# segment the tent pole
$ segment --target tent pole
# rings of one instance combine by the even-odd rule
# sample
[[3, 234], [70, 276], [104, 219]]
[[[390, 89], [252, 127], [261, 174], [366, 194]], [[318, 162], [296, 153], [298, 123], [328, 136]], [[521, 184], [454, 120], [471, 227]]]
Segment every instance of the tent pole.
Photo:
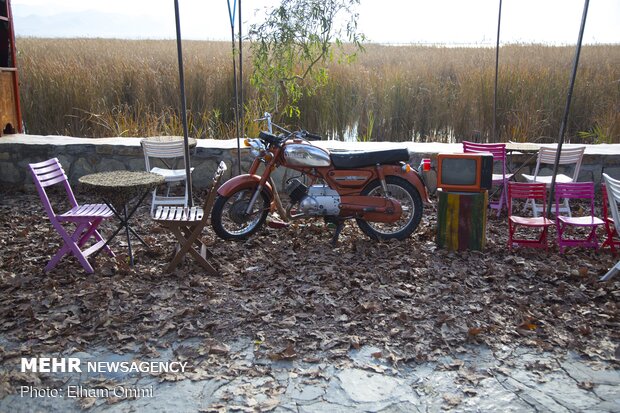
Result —
[[[238, 20], [239, 30], [239, 82], [239, 101], [238, 105], [240, 129], [240, 135], [242, 139], [244, 136], [244, 110], [243, 87], [243, 67], [242, 28], [242, 15], [241, 0], [239, 0]], [[239, 175], [241, 172], [240, 149], [238, 153], [239, 155]]]
[[493, 112], [492, 137], [492, 142], [497, 142], [496, 131], [497, 104], [498, 84], [498, 76], [499, 54], [500, 30], [501, 23], [502, 1], [503, 0], [499, 0], [499, 9], [497, 29], [496, 47], [495, 60], [495, 70], [494, 89]]
[[188, 200], [188, 207], [192, 207], [193, 205], [192, 185], [190, 159], [188, 130], [187, 117], [186, 96], [185, 91], [183, 61], [180, 22], [178, 0], [174, 0], [175, 11], [176, 31], [178, 59], [179, 76], [181, 99], [181, 105], [184, 140], [184, 159], [186, 175], [186, 185]]
[[235, 17], [237, 2], [238, 1], [234, 0], [234, 7], [232, 11], [230, 5], [230, 0], [227, 0], [228, 6], [231, 29], [232, 48], [233, 68], [233, 80], [234, 102], [234, 112], [237, 140], [237, 152], [238, 174], [241, 175], [241, 159], [240, 138], [241, 140], [239, 117], [239, 107], [238, 86], [236, 62], [235, 32]]
[[550, 188], [550, 194], [548, 202], [547, 212], [546, 217], [550, 216], [554, 195], [556, 177], [558, 170], [560, 156], [566, 130], [573, 90], [576, 77], [580, 54], [589, 4], [589, 0], [585, 0], [584, 5], [580, 29], [576, 49], [573, 66], [565, 108], [560, 128], [559, 137], [556, 156]]

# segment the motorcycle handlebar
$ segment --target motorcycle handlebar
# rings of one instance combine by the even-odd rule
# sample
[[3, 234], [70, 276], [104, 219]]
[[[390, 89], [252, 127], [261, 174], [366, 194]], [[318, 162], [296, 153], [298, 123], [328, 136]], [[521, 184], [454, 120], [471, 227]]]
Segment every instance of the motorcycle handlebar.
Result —
[[265, 141], [270, 144], [279, 145], [280, 145], [283, 139], [282, 138], [270, 133], [262, 131], [260, 131], [259, 136], [260, 139]]
[[305, 137], [310, 141], [318, 141], [322, 140], [322, 137], [318, 135], [310, 133], [310, 132], [305, 131]]
[[256, 120], [258, 121], [267, 120], [271, 129], [273, 125], [287, 134], [287, 136], [278, 136], [270, 132], [260, 131], [259, 135], [259, 139], [274, 145], [279, 146], [285, 141], [293, 135], [308, 141], [318, 141], [323, 140], [322, 136], [314, 134], [304, 130], [301, 130], [297, 132], [290, 132], [283, 128], [271, 122], [271, 117], [269, 113], [265, 113], [265, 117]]

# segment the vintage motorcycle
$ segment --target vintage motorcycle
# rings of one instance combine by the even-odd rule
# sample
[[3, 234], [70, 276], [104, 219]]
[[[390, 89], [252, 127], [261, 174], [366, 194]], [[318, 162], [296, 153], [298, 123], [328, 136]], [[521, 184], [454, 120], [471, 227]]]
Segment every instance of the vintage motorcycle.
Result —
[[[418, 226], [422, 216], [423, 201], [429, 203], [425, 186], [418, 171], [408, 164], [409, 154], [407, 148], [370, 151], [329, 152], [311, 143], [322, 138], [305, 131], [291, 132], [271, 122], [271, 117], [267, 112], [262, 120], [266, 120], [269, 132], [260, 132], [259, 137], [245, 140], [255, 158], [248, 173], [234, 177], [219, 187], [211, 218], [213, 229], [219, 237], [229, 240], [246, 239], [263, 225], [270, 210], [278, 210], [285, 220], [304, 218], [321, 217], [328, 223], [336, 226], [333, 242], [336, 242], [345, 220], [354, 218], [363, 232], [373, 239], [382, 240], [395, 238], [401, 240], [409, 236]], [[298, 171], [299, 175], [286, 180], [285, 191], [290, 199], [290, 205], [284, 209], [271, 174], [278, 166]], [[273, 133], [273, 126], [282, 131], [279, 135]], [[264, 171], [258, 174], [260, 165], [264, 165]]]

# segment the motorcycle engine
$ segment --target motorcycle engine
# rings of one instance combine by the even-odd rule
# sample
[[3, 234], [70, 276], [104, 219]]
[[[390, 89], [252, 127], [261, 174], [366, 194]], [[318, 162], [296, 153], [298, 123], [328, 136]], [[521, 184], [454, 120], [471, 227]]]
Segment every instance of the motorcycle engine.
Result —
[[291, 179], [288, 183], [285, 189], [290, 198], [292, 203], [299, 203], [300, 211], [307, 215], [313, 216], [338, 215], [340, 211], [339, 205], [340, 203], [340, 196], [336, 191], [324, 185], [314, 185], [309, 188], [297, 179]]
[[285, 191], [290, 199], [292, 204], [300, 202], [307, 194], [308, 190], [307, 186], [297, 179], [289, 179], [286, 184]]

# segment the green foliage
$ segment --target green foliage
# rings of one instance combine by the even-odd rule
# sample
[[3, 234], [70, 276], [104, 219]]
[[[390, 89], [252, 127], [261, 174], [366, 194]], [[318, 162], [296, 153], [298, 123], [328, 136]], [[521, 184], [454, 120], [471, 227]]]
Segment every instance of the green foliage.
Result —
[[[362, 48], [363, 34], [357, 33], [357, 21], [358, 15], [355, 9], [361, 0], [282, 0], [280, 5], [268, 11], [264, 22], [250, 27], [253, 71], [251, 81], [266, 105], [261, 109], [297, 119], [301, 113], [298, 104], [303, 97], [314, 95], [318, 89], [326, 85], [328, 80], [327, 63], [334, 60], [334, 56], [338, 55], [338, 62], [351, 62]], [[343, 42], [348, 42], [354, 45], [353, 51], [344, 49]], [[336, 23], [344, 18], [342, 27]]]
[[587, 143], [592, 143], [596, 144], [603, 143], [611, 143], [611, 139], [606, 132], [603, 127], [597, 124], [593, 125], [588, 131], [581, 131], [577, 133], [578, 137], [588, 141]]
[[365, 132], [358, 131], [358, 141], [363, 142], [370, 142], [372, 139], [372, 134], [374, 126], [375, 118], [374, 113], [369, 109], [366, 115], [367, 120], [366, 125], [364, 125]]

